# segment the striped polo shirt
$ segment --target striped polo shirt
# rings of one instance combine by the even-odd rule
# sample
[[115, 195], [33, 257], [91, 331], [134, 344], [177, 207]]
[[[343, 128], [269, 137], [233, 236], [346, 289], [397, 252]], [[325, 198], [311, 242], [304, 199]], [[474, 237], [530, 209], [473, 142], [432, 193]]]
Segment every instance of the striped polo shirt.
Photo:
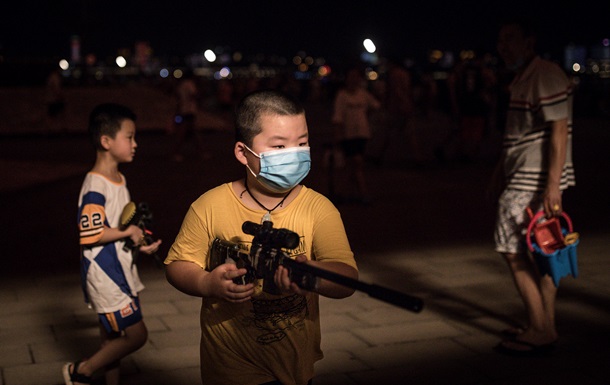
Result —
[[507, 180], [507, 188], [524, 191], [542, 192], [547, 185], [548, 151], [551, 134], [552, 122], [567, 118], [568, 124], [568, 139], [566, 157], [559, 187], [562, 191], [575, 184], [574, 170], [572, 160], [572, 85], [564, 71], [554, 63], [536, 56], [522, 74], [517, 76], [510, 85], [510, 99], [503, 142], [504, 167]]

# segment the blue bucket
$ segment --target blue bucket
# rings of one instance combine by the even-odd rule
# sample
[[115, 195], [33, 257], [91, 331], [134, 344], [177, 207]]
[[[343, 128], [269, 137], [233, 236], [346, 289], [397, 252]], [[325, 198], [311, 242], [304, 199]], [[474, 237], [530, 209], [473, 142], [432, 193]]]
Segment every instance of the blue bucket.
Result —
[[[573, 242], [556, 249], [549, 253], [547, 247], [545, 252], [536, 241], [533, 232], [534, 227], [537, 225], [539, 220], [544, 218], [544, 212], [540, 211], [534, 216], [529, 212], [531, 219], [526, 236], [528, 247], [535, 260], [541, 275], [549, 275], [557, 288], [559, 285], [559, 281], [564, 277], [570, 275], [575, 278], [578, 276], [577, 251], [577, 247], [580, 239], [576, 238]], [[561, 232], [564, 238], [573, 231], [573, 226], [570, 218], [564, 211], [561, 215], [567, 224], [567, 228], [562, 227]]]
[[533, 254], [541, 275], [550, 275], [556, 287], [558, 287], [560, 279], [569, 275], [575, 278], [578, 276], [577, 251], [579, 240], [577, 240], [572, 244], [568, 245], [563, 248], [555, 250], [552, 254], [545, 254], [536, 243], [532, 241], [532, 245], [534, 249]]

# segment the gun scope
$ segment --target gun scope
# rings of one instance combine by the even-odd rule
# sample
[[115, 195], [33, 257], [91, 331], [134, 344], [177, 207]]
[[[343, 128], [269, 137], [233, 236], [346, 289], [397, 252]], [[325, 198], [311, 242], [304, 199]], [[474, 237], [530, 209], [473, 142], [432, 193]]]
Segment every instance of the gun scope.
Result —
[[250, 221], [245, 221], [242, 226], [242, 231], [247, 234], [255, 236], [254, 242], [259, 242], [263, 244], [268, 244], [273, 246], [271, 247], [293, 249], [297, 247], [300, 239], [298, 234], [287, 229], [277, 229], [273, 228], [273, 223], [270, 221], [264, 221], [262, 225], [260, 225]]

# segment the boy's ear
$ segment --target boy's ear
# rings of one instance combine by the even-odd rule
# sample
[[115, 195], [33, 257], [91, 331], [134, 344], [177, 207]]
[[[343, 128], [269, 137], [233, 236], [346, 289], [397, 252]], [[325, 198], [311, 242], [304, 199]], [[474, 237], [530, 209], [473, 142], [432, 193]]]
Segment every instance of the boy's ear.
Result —
[[110, 140], [113, 139], [106, 135], [102, 135], [100, 138], [100, 142], [103, 149], [104, 148], [105, 150], [109, 150], [110, 144]]
[[245, 144], [242, 142], [236, 142], [234, 149], [234, 153], [237, 160], [244, 165], [247, 165], [248, 161], [245, 154], [247, 150], [246, 151]]

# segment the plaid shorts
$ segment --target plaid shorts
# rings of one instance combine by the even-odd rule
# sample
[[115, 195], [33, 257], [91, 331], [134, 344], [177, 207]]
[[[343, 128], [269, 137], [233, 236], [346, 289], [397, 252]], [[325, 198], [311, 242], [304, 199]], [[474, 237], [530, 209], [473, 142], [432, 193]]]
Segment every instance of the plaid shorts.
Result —
[[507, 189], [500, 195], [494, 236], [495, 246], [495, 250], [500, 253], [507, 254], [517, 254], [525, 252], [527, 249], [525, 235], [530, 220], [525, 209], [529, 206], [534, 213], [542, 209], [542, 194], [538, 192], [523, 191]]

